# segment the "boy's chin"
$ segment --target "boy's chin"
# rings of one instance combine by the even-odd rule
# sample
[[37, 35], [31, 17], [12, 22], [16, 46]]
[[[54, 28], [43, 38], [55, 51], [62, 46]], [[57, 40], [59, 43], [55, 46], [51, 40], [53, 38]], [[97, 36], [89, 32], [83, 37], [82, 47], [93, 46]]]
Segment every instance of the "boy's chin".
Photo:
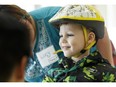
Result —
[[70, 58], [71, 56], [72, 55], [68, 55], [64, 54], [65, 57]]

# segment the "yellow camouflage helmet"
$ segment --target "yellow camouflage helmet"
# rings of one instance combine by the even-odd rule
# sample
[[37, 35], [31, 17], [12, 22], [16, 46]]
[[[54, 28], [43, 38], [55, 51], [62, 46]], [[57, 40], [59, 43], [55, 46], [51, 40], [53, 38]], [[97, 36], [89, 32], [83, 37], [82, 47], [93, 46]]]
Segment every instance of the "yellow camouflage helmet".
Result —
[[96, 38], [99, 39], [103, 38], [104, 34], [104, 19], [96, 8], [90, 5], [68, 5], [66, 6], [61, 8], [49, 21], [52, 25], [58, 28], [59, 25], [67, 21], [73, 22], [83, 25], [83, 26], [91, 28], [94, 33], [96, 34]]

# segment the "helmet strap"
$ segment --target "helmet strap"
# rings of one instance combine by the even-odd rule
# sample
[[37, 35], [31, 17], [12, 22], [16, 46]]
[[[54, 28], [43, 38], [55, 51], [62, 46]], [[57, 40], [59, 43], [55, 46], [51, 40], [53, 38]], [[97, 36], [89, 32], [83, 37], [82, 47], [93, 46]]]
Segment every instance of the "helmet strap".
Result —
[[64, 52], [60, 49], [56, 51], [52, 54], [57, 54], [61, 52]]
[[85, 28], [82, 24], [82, 27], [84, 35], [85, 41], [85, 45], [84, 49], [81, 50], [80, 53], [77, 54], [72, 57], [78, 57], [83, 54], [93, 46], [96, 42], [97, 41], [94, 41], [91, 43], [86, 47], [86, 46], [88, 39], [88, 35], [86, 27]]

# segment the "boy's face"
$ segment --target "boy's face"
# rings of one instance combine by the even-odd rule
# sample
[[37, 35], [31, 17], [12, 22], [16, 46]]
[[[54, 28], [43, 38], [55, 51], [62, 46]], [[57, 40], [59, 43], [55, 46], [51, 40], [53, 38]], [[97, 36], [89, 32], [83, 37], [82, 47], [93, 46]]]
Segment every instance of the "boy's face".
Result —
[[84, 41], [84, 36], [83, 31], [80, 25], [68, 23], [69, 24], [62, 24], [60, 27], [60, 33], [59, 31], [60, 39], [59, 44], [61, 48], [62, 49], [65, 56], [67, 57], [71, 57], [75, 55], [81, 51], [84, 47], [85, 42]]

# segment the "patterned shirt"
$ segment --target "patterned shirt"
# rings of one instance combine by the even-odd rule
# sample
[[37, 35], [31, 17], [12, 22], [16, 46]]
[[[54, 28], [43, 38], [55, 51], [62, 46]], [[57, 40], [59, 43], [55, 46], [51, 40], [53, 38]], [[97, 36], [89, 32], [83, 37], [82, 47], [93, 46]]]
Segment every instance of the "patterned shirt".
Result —
[[[39, 59], [36, 54], [37, 53], [42, 51], [46, 49], [50, 46], [52, 46], [50, 45], [54, 46], [55, 50], [59, 50], [60, 48], [59, 44], [58, 46], [59, 38], [59, 31], [50, 24], [49, 24], [48, 20], [52, 17], [53, 17], [53, 15], [62, 7], [56, 6], [50, 6], [46, 7], [43, 7], [30, 12], [29, 14], [32, 16], [35, 22], [36, 28], [36, 37], [35, 44], [33, 50], [33, 57], [28, 60], [28, 63], [25, 70], [25, 81], [32, 82], [41, 82], [43, 79], [47, 71], [53, 67], [51, 66], [56, 66], [58, 65], [57, 61], [56, 63], [53, 63], [43, 68], [41, 65], [40, 61], [37, 59]], [[63, 53], [58, 54], [59, 57], [61, 58], [63, 57]]]
[[48, 71], [48, 75], [44, 78], [43, 82], [116, 82], [116, 69], [112, 67], [108, 61], [106, 59], [102, 58], [102, 57], [98, 51], [96, 51], [92, 53], [88, 56], [83, 58], [77, 62], [76, 63], [70, 58], [61, 58], [61, 60], [59, 62], [59, 66]]

